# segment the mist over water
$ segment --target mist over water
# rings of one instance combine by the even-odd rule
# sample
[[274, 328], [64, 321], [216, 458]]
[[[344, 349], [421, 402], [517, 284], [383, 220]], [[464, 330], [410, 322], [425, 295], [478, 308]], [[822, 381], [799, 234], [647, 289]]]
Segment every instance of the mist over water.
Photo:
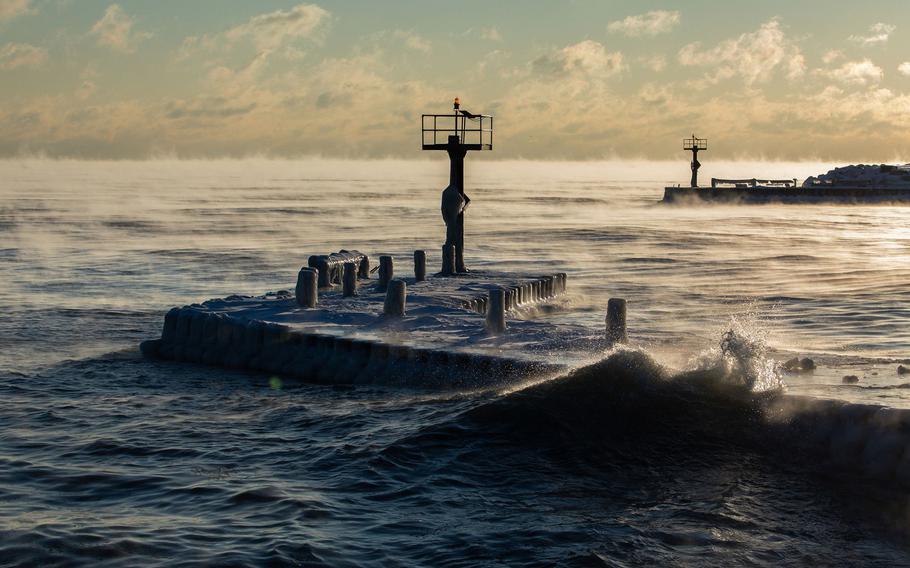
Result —
[[[663, 186], [688, 179], [686, 162], [558, 163], [483, 161], [467, 162], [467, 256], [469, 267], [569, 273], [569, 312], [540, 315], [601, 330], [608, 297], [628, 299], [630, 340], [655, 366], [603, 363], [553, 383], [507, 393], [442, 393], [377, 387], [345, 389], [285, 382], [276, 390], [268, 377], [139, 359], [137, 342], [157, 336], [166, 309], [215, 297], [290, 289], [308, 256], [348, 247], [407, 261], [415, 248], [427, 249], [435, 267], [444, 234], [438, 200], [448, 176], [448, 161], [156, 161], [142, 162], [0, 161], [0, 374], [0, 559], [0, 566], [103, 561], [112, 565], [188, 563], [303, 565], [524, 565], [609, 566], [660, 564], [906, 564], [906, 495], [835, 478], [767, 448], [754, 399], [668, 388], [655, 378], [718, 369], [759, 393], [785, 386], [790, 393], [910, 408], [910, 388], [894, 369], [910, 357], [909, 206], [661, 206]], [[701, 177], [802, 177], [827, 171], [834, 164], [706, 163]], [[777, 363], [795, 356], [814, 358], [819, 369], [808, 375], [782, 375]], [[857, 385], [841, 384], [846, 373], [862, 377]], [[583, 364], [604, 358], [593, 350]]]

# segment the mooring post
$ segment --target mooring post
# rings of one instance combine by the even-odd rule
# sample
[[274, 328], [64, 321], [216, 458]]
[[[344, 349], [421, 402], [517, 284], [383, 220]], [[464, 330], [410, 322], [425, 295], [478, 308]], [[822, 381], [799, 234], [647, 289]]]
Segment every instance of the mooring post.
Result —
[[315, 269], [308, 267], [304, 267], [299, 271], [297, 284], [295, 290], [296, 299], [298, 304], [302, 307], [309, 308], [313, 308], [317, 305], [318, 297], [318, 280], [319, 272]]
[[456, 270], [456, 253], [454, 245], [444, 245], [442, 248], [442, 268], [441, 273], [445, 276], [450, 276], [455, 274]]
[[325, 288], [333, 286], [329, 266], [328, 259], [320, 259], [317, 264], [318, 282], [319, 287]]
[[379, 277], [379, 290], [386, 290], [394, 275], [393, 264], [393, 257], [386, 255], [380, 256]]
[[359, 272], [358, 277], [364, 279], [369, 279], [370, 275], [370, 260], [368, 256], [364, 255], [360, 262], [359, 267]]
[[358, 268], [356, 264], [352, 262], [343, 264], [343, 297], [352, 297], [357, 295], [357, 286]]
[[606, 335], [609, 346], [625, 343], [627, 339], [626, 328], [626, 299], [611, 298], [608, 302], [608, 308], [606, 318]]
[[426, 280], [426, 251], [422, 250], [414, 250], [414, 267], [415, 281], [420, 282]]
[[402, 280], [397, 279], [389, 281], [384, 306], [384, 315], [392, 317], [401, 317], [405, 315], [406, 311], [406, 283]]
[[490, 290], [488, 298], [486, 317], [486, 326], [488, 331], [495, 334], [502, 333], [506, 330], [505, 313], [506, 291], [501, 288]]

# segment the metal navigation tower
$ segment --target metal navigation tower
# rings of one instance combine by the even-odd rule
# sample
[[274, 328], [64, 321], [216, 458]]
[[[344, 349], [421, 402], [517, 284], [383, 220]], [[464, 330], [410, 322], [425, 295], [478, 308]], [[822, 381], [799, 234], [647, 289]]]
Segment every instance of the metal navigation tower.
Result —
[[464, 160], [468, 151], [492, 150], [493, 116], [471, 113], [460, 108], [460, 99], [454, 98], [453, 114], [422, 114], [422, 150], [443, 150], [448, 153], [450, 160], [450, 179], [448, 191], [458, 192], [455, 201], [461, 204], [451, 212], [451, 219], [446, 216], [446, 193], [443, 194], [443, 214], [447, 224], [447, 233], [446, 244], [443, 248], [443, 274], [452, 273], [452, 268], [446, 261], [446, 255], [450, 247], [454, 247], [454, 272], [467, 272], [464, 260], [464, 209], [469, 201], [464, 191]]
[[691, 180], [691, 187], [698, 187], [697, 177], [699, 169], [701, 165], [697, 158], [699, 150], [707, 150], [707, 139], [703, 138], [704, 139], [697, 138], [693, 133], [692, 138], [684, 139], [684, 150], [692, 152], [692, 156], [691, 169], [692, 173]]

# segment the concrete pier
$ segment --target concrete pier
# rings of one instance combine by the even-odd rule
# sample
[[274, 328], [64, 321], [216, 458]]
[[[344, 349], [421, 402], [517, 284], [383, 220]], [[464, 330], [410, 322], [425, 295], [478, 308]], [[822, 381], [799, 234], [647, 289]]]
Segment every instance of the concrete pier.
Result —
[[[210, 348], [213, 359], [209, 364], [253, 371], [282, 374], [318, 382], [349, 384], [354, 382], [375, 384], [399, 382], [406, 380], [423, 384], [419, 377], [433, 374], [441, 363], [453, 363], [446, 369], [448, 376], [443, 379], [436, 370], [437, 382], [426, 386], [450, 387], [466, 383], [495, 367], [502, 372], [494, 384], [503, 384], [520, 379], [562, 372], [564, 367], [544, 362], [474, 353], [452, 353], [444, 349], [416, 348], [403, 345], [391, 345], [367, 339], [357, 339], [295, 331], [288, 326], [209, 314], [187, 306], [177, 310], [188, 320], [197, 315], [215, 318], [225, 333], [217, 333]], [[197, 359], [204, 346], [200, 338], [193, 338], [185, 326], [180, 333], [144, 342], [142, 348], [145, 355], [166, 358], [164, 354], [172, 353], [177, 346], [192, 359]]]
[[[537, 303], [554, 303], [564, 280], [560, 274], [531, 277], [480, 270], [453, 278], [435, 278], [430, 275], [411, 291], [403, 279], [391, 279], [383, 291], [377, 279], [361, 280], [362, 258], [339, 263], [343, 286], [319, 287], [319, 271], [309, 265], [298, 272], [294, 292], [269, 293], [262, 296], [234, 295], [174, 309], [164, 314], [160, 338], [144, 342], [140, 347], [145, 356], [302, 378], [309, 381], [350, 384], [402, 384], [449, 388], [495, 386], [543, 376], [565, 369], [562, 364], [552, 364], [544, 353], [570, 353], [566, 346], [582, 345], [591, 331], [574, 326], [536, 321], [534, 308]], [[507, 314], [514, 313], [507, 333], [488, 331], [487, 314], [492, 305], [492, 329], [504, 331]], [[318, 257], [313, 260], [324, 267], [330, 265], [328, 258]], [[545, 288], [545, 282], [552, 282], [552, 293], [534, 292]], [[393, 274], [388, 260], [379, 262], [387, 267], [383, 274]], [[560, 307], [556, 303], [547, 309], [550, 315]]]

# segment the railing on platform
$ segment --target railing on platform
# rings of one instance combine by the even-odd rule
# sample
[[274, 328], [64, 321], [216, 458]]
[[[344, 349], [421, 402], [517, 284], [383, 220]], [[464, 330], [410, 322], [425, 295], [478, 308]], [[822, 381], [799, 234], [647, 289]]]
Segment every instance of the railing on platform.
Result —
[[756, 178], [736, 179], [730, 179], [712, 178], [710, 187], [715, 188], [722, 185], [731, 185], [735, 187], [745, 187], [768, 186], [791, 187], [796, 187], [797, 183], [797, 178], [787, 179], [760, 179]]
[[448, 145], [450, 136], [457, 136], [459, 144], [464, 145], [473, 150], [492, 150], [493, 134], [493, 117], [488, 115], [467, 115], [457, 110], [455, 114], [422, 114], [422, 149], [427, 150], [437, 150], [445, 149]]
[[694, 136], [691, 138], [684, 139], [684, 150], [707, 150], [707, 139], [698, 138]]

